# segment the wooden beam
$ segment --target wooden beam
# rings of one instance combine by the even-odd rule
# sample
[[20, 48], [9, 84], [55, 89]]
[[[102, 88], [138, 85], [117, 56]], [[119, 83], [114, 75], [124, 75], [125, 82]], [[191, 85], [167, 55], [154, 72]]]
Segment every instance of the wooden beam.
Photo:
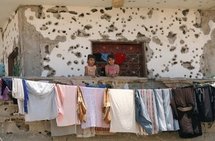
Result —
[[122, 7], [124, 3], [124, 0], [112, 0], [112, 7], [117, 8]]

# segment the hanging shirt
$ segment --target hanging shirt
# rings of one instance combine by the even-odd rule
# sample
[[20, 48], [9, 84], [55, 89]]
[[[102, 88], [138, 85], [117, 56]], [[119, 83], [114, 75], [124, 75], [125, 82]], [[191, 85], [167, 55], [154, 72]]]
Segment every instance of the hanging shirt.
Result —
[[193, 88], [177, 88], [172, 90], [173, 94], [173, 97], [171, 101], [171, 105], [173, 109], [175, 117], [176, 118], [178, 119], [180, 128], [179, 133], [180, 137], [186, 138], [199, 136], [202, 135], [202, 130], [198, 112], [197, 108], [196, 101]]
[[148, 111], [145, 104], [143, 99], [141, 95], [138, 90], [135, 90], [135, 116], [136, 120], [145, 130], [148, 134], [152, 134], [152, 123], [148, 113]]
[[58, 126], [67, 126], [77, 124], [79, 124], [76, 109], [77, 111], [77, 86], [66, 85], [56, 84], [55, 87], [57, 101], [58, 111], [58, 115], [56, 119], [57, 125]]
[[25, 120], [27, 121], [31, 121], [48, 120], [56, 118], [58, 113], [57, 110], [56, 96], [54, 88], [54, 84], [44, 82], [24, 80], [26, 83], [27, 97], [28, 95], [27, 106], [28, 112], [29, 113], [25, 114]]
[[155, 103], [154, 91], [151, 89], [140, 89], [139, 91], [142, 97], [145, 104], [150, 118], [152, 123], [152, 134], [154, 134], [158, 133], [159, 129], [158, 119], [157, 114], [156, 101]]
[[207, 84], [203, 85], [197, 84], [195, 87], [195, 92], [197, 104], [198, 109], [200, 117], [200, 120], [203, 122], [213, 122], [215, 118], [215, 88], [210, 85]]
[[20, 114], [24, 114], [24, 93], [23, 84], [23, 80], [19, 78], [12, 78], [12, 96], [17, 99], [18, 106], [18, 110]]
[[80, 87], [83, 95], [84, 101], [86, 105], [87, 110], [86, 115], [87, 118], [86, 121], [81, 123], [81, 127], [85, 129], [91, 127], [99, 127], [108, 128], [109, 126], [109, 124], [106, 124], [103, 119], [102, 116], [103, 99], [104, 91], [106, 89], [102, 88], [98, 88], [84, 87]]
[[159, 126], [159, 130], [162, 131], [171, 131], [178, 130], [177, 125], [177, 120], [176, 123], [173, 119], [173, 117], [172, 110], [170, 104], [171, 90], [169, 89], [154, 89], [155, 100], [156, 102], [157, 114]]
[[134, 90], [116, 89], [110, 89], [109, 92], [110, 96], [111, 112], [111, 117], [110, 132], [124, 132], [133, 133], [137, 133], [139, 132], [137, 122], [136, 124], [135, 115], [135, 105], [134, 94]]

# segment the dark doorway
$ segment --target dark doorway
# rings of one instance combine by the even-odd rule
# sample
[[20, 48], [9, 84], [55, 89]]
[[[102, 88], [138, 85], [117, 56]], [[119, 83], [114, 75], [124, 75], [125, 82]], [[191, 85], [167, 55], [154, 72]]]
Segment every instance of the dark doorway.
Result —
[[18, 54], [18, 48], [17, 46], [9, 56], [8, 59], [8, 75], [11, 76], [17, 76], [16, 71], [15, 73], [16, 66], [15, 65], [17, 60]]
[[[144, 45], [143, 43], [131, 42], [108, 42], [110, 41], [103, 42], [97, 41], [93, 41], [92, 44], [92, 50], [93, 54], [121, 54], [125, 55], [125, 59], [126, 58], [123, 62], [119, 64], [120, 66], [120, 76], [131, 76], [146, 77], [146, 72], [145, 53]], [[100, 70], [100, 75], [104, 75], [104, 66], [106, 65], [106, 61], [105, 61], [101, 59], [96, 59], [98, 69]]]

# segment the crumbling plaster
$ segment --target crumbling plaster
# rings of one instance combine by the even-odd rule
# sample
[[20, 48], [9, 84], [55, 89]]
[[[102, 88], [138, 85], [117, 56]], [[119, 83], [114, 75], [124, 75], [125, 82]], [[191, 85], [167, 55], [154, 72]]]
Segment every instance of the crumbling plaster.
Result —
[[14, 12], [7, 22], [5, 24], [2, 30], [2, 49], [1, 47], [2, 57], [1, 55], [4, 65], [5, 63], [5, 70], [7, 76], [8, 74], [8, 58], [10, 54], [16, 47], [20, 48], [19, 35], [19, 23], [18, 16], [17, 12]]
[[171, 77], [200, 78], [212, 76], [214, 70], [212, 65], [213, 55], [207, 55], [208, 53], [213, 54], [213, 42], [214, 30], [213, 11], [201, 11], [194, 9], [166, 9], [124, 8], [84, 7], [62, 6], [23, 6], [18, 9], [20, 26], [19, 30], [23, 52], [23, 75], [28, 76], [82, 76], [84, 71], [84, 65], [86, 65], [87, 56], [91, 51], [91, 40], [105, 41], [110, 40], [131, 41], [144, 42], [146, 50], [146, 54], [148, 74], [148, 78]]

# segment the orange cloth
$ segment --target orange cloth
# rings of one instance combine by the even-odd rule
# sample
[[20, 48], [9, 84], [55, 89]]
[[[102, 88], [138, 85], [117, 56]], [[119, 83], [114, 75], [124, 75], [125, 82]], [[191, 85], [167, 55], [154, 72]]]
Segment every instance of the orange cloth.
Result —
[[86, 122], [86, 112], [87, 110], [83, 97], [80, 87], [78, 87], [77, 90], [77, 95], [78, 109], [77, 108], [78, 117], [81, 123], [82, 122]]
[[110, 100], [108, 92], [109, 90], [106, 88], [104, 92], [103, 105], [103, 109], [102, 110], [103, 114], [103, 118], [105, 122], [109, 124], [111, 120], [110, 113]]

